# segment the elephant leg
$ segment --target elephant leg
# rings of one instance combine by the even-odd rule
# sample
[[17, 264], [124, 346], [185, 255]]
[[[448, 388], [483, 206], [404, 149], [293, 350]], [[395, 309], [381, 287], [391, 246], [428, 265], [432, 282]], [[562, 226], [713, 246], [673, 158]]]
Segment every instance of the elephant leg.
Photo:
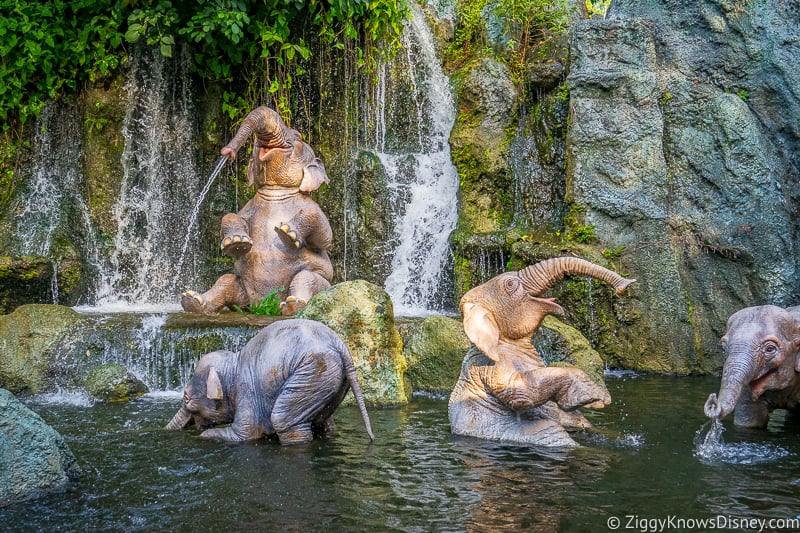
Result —
[[318, 273], [307, 270], [299, 271], [293, 278], [288, 288], [286, 300], [280, 304], [281, 310], [281, 314], [285, 316], [292, 316], [304, 308], [313, 295], [330, 287], [330, 282]]
[[333, 236], [330, 224], [322, 211], [318, 209], [300, 209], [289, 221], [276, 223], [275, 230], [285, 245], [298, 249], [305, 247], [315, 250], [326, 250], [331, 247]]
[[550, 447], [577, 447], [578, 444], [559, 423], [547, 418], [540, 418], [531, 420], [524, 420], [517, 426], [511, 428], [502, 435], [501, 440], [505, 441], [518, 442]]
[[313, 440], [312, 422], [322, 414], [332, 413], [336, 406], [335, 402], [340, 397], [339, 393], [346, 385], [344, 371], [340, 364], [336, 364], [329, 358], [320, 357], [297, 369], [287, 380], [273, 407], [270, 417], [271, 426], [278, 436], [281, 444], [296, 444]]
[[181, 294], [181, 305], [185, 311], [190, 312], [204, 314], [216, 314], [223, 308], [227, 306], [231, 308], [234, 306], [244, 307], [249, 304], [249, 299], [237, 276], [233, 274], [225, 274], [217, 280], [212, 288], [201, 295], [194, 291], [187, 291]]
[[750, 397], [750, 388], [746, 387], [741, 394], [734, 409], [734, 424], [741, 427], [760, 428], [765, 428], [768, 424], [772, 411], [766, 403], [760, 400], [752, 401]]
[[234, 258], [238, 258], [249, 252], [252, 247], [253, 241], [249, 234], [249, 230], [247, 222], [237, 214], [229, 213], [222, 218], [221, 225], [221, 249], [224, 254]]

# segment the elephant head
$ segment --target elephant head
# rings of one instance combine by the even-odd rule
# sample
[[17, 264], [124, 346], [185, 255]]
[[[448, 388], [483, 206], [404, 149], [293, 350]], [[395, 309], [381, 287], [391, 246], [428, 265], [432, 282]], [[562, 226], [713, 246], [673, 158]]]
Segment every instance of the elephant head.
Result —
[[789, 309], [769, 305], [745, 308], [733, 314], [728, 320], [725, 334], [721, 340], [725, 358], [719, 394], [710, 394], [703, 409], [707, 417], [719, 419], [731, 413], [745, 388], [750, 388], [750, 400], [755, 403], [765, 392], [786, 389], [796, 380], [800, 367], [800, 306]]
[[276, 111], [262, 105], [251, 111], [243, 121], [236, 134], [227, 145], [220, 150], [221, 154], [235, 159], [236, 154], [243, 144], [255, 133], [256, 138], [253, 148], [253, 156], [249, 163], [247, 172], [249, 184], [282, 189], [296, 189], [303, 192], [311, 192], [317, 189], [324, 183], [330, 183], [321, 161], [317, 158], [309, 145], [303, 142], [298, 131], [287, 126]]
[[201, 431], [212, 426], [232, 422], [234, 418], [234, 413], [228, 392], [236, 368], [237, 354], [225, 350], [221, 350], [204, 355], [197, 364], [191, 380], [184, 390], [181, 408], [167, 425], [166, 430], [178, 430], [186, 427], [194, 423]]
[[621, 294], [635, 280], [624, 278], [609, 270], [588, 261], [573, 257], [559, 257], [540, 262], [518, 271], [506, 272], [467, 292], [462, 298], [460, 304], [465, 332], [478, 349], [495, 361], [499, 360], [498, 347], [502, 341], [514, 344], [517, 340], [529, 343], [530, 338], [539, 328], [543, 319], [549, 314], [561, 315], [565, 310], [552, 299], [541, 296], [558, 281], [568, 274], [588, 275], [609, 283]]

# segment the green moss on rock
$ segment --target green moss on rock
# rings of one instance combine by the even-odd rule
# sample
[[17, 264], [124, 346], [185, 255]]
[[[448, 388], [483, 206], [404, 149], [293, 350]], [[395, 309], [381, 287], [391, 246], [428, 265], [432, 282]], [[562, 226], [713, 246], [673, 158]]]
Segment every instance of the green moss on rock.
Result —
[[451, 318], [433, 315], [425, 318], [404, 341], [404, 354], [408, 363], [407, 373], [415, 392], [420, 391], [438, 394], [449, 394], [457, 381], [463, 360], [470, 346], [470, 342], [463, 329], [461, 321]]
[[98, 399], [112, 403], [120, 403], [129, 401], [150, 391], [146, 385], [137, 378], [124, 366], [117, 364], [107, 364], [96, 367], [90, 371], [86, 379], [84, 387], [89, 394]]
[[18, 307], [12, 314], [0, 316], [0, 348], [2, 352], [0, 359], [0, 386], [16, 394], [23, 393], [34, 394], [45, 390], [50, 383], [51, 378], [48, 374], [52, 352], [68, 331], [79, 319], [79, 315], [69, 307], [41, 304], [31, 304]]
[[369, 282], [359, 280], [340, 283], [314, 296], [296, 317], [320, 321], [338, 333], [348, 346], [354, 360], [365, 399], [369, 403], [375, 405], [399, 405], [407, 403], [410, 392], [403, 381], [407, 365], [402, 349], [402, 341], [394, 324], [393, 305], [387, 293], [381, 288]]

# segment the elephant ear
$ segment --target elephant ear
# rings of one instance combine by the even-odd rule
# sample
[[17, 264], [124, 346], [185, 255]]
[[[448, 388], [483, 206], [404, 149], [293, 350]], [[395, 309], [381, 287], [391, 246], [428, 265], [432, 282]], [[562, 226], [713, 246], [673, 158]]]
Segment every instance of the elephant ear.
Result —
[[316, 158], [314, 163], [306, 165], [303, 169], [303, 177], [299, 189], [302, 192], [312, 192], [318, 189], [323, 183], [328, 184], [329, 180], [324, 167], [319, 158]]
[[488, 357], [497, 363], [499, 359], [497, 350], [500, 336], [500, 330], [490, 312], [478, 303], [472, 302], [464, 304], [462, 308], [463, 321], [463, 325], [465, 332], [472, 343]]
[[206, 385], [206, 395], [208, 399], [217, 400], [223, 400], [223, 392], [220, 379], [214, 367], [210, 367]]

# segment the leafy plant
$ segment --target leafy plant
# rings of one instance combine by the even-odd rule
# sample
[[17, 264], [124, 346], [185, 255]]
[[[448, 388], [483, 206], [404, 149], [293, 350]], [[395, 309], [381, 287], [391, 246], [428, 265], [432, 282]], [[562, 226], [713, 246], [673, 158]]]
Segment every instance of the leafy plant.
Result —
[[280, 298], [279, 293], [285, 289], [282, 287], [279, 289], [274, 289], [267, 294], [259, 303], [253, 306], [250, 306], [250, 312], [255, 315], [273, 316], [277, 316], [281, 314], [280, 303]]

